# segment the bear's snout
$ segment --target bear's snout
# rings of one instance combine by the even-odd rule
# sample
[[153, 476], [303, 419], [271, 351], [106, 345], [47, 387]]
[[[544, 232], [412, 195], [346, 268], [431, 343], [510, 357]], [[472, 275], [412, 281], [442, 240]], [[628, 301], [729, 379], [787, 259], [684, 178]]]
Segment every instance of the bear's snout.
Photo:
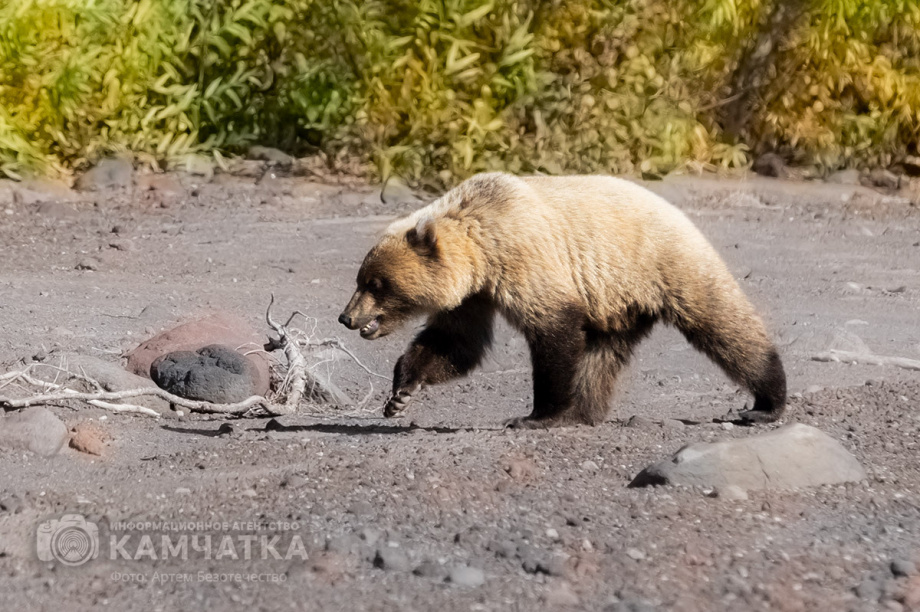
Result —
[[354, 323], [354, 319], [350, 316], [344, 312], [338, 316], [338, 322], [343, 325], [350, 329], [356, 329], [357, 326]]

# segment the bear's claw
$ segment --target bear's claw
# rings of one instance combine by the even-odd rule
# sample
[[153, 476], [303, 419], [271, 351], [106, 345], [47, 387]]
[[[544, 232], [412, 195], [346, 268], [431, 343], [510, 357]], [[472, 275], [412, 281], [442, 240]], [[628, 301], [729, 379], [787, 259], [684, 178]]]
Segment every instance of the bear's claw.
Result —
[[551, 425], [546, 421], [537, 420], [530, 417], [517, 417], [515, 418], [508, 419], [503, 422], [503, 428], [510, 429], [545, 429]]
[[420, 389], [420, 384], [411, 392], [404, 390], [399, 390], [392, 395], [384, 407], [384, 416], [390, 418], [398, 416], [404, 411], [413, 398], [413, 394]]

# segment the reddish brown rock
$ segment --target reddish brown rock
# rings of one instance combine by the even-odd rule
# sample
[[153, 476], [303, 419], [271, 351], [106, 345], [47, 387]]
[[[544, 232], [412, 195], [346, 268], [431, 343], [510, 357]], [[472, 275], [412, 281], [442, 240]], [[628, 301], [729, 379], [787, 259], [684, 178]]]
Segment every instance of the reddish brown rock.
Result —
[[104, 453], [105, 444], [110, 438], [106, 431], [96, 424], [89, 422], [82, 422], [71, 428], [70, 446], [78, 451], [93, 455], [100, 456]]
[[254, 392], [259, 395], [265, 395], [270, 389], [270, 360], [264, 352], [249, 352], [260, 351], [267, 339], [267, 335], [259, 334], [242, 318], [230, 313], [220, 312], [186, 323], [161, 333], [145, 341], [126, 355], [128, 361], [126, 366], [129, 371], [147, 378], [151, 378], [151, 365], [159, 357], [177, 351], [196, 351], [207, 346], [218, 344], [231, 347], [245, 354], [254, 367]]

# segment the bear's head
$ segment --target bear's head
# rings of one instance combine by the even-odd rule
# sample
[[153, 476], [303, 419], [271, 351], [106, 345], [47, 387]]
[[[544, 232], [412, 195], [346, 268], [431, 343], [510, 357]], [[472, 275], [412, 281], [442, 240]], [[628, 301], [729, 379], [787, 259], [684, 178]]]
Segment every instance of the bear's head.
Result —
[[468, 295], [471, 281], [471, 259], [462, 255], [470, 249], [455, 237], [446, 220], [423, 217], [407, 230], [400, 228], [400, 223], [395, 224], [367, 254], [357, 275], [357, 288], [338, 320], [349, 329], [358, 329], [364, 339], [375, 339], [397, 330], [412, 317], [454, 308]]

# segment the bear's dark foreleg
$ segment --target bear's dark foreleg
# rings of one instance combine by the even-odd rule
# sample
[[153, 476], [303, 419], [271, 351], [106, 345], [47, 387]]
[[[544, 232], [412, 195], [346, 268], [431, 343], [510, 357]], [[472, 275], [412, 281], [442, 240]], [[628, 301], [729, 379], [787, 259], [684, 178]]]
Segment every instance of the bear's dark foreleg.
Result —
[[486, 297], [477, 295], [468, 298], [457, 308], [433, 316], [424, 330], [420, 332], [397, 362], [394, 370], [393, 393], [384, 408], [384, 416], [393, 417], [402, 412], [415, 394], [425, 385], [442, 383], [467, 374], [478, 365], [492, 342], [495, 309]]
[[509, 420], [507, 426], [532, 428], [579, 424], [595, 425], [604, 421], [608, 414], [618, 374], [628, 363], [634, 348], [651, 330], [658, 319], [657, 314], [630, 309], [620, 321], [620, 328], [614, 331], [601, 331], [586, 325], [584, 313], [572, 308], [554, 326], [541, 329], [528, 337], [530, 342], [534, 381], [534, 410], [531, 416]]
[[532, 414], [526, 417], [509, 420], [506, 425], [512, 427], [528, 427], [535, 428], [587, 422], [587, 415], [581, 413], [576, 391], [576, 379], [585, 356], [586, 344], [586, 334], [584, 328], [584, 314], [581, 309], [573, 307], [561, 311], [555, 315], [542, 319], [539, 324], [524, 330], [531, 354], [534, 401]]

